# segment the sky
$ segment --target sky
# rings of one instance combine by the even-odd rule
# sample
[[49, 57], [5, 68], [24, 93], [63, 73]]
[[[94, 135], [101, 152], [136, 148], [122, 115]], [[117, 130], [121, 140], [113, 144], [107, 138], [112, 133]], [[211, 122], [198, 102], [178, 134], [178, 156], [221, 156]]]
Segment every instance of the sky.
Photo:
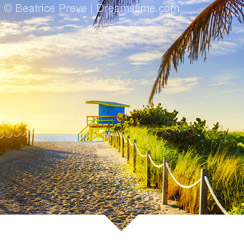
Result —
[[[101, 100], [125, 103], [131, 106], [126, 112], [146, 105], [161, 61], [161, 56], [188, 26], [195, 17], [212, 2], [208, 0], [148, 1], [144, 0], [135, 8], [120, 14], [119, 18], [97, 31], [93, 25], [98, 6], [98, 1], [72, 0], [59, 0], [55, 1], [39, 0], [2, 0], [0, 6], [0, 122], [16, 123], [22, 121], [26, 123], [38, 133], [78, 133], [85, 125], [87, 115], [98, 115], [98, 106], [85, 104], [86, 100]], [[213, 42], [205, 63], [202, 57], [191, 65], [186, 55], [184, 64], [180, 65], [177, 73], [172, 69], [168, 85], [160, 94], [155, 95], [154, 104], [160, 103], [171, 112], [175, 109], [179, 111], [178, 118], [186, 117], [189, 122], [198, 117], [206, 120], [210, 128], [219, 121], [223, 129], [228, 129], [232, 131], [244, 131], [244, 115], [243, 111], [244, 97], [244, 71], [243, 67], [244, 49], [244, 26], [234, 19], [232, 32], [222, 40]]]

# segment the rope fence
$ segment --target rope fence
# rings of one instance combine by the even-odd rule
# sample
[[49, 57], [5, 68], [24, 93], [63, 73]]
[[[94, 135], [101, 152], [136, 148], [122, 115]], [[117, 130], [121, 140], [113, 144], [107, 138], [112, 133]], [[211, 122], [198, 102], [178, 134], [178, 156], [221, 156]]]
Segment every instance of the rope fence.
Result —
[[229, 214], [223, 207], [218, 200], [215, 194], [214, 193], [212, 188], [209, 182], [207, 177], [205, 176], [204, 175], [204, 179], [207, 185], [209, 190], [212, 195], [212, 196], [214, 199], [216, 203], [221, 210], [225, 215], [229, 215]]
[[136, 143], [135, 146], [139, 155], [142, 157], [147, 157], [147, 155], [145, 155], [141, 154], [141, 153], [138, 148]]
[[208, 177], [208, 170], [204, 169], [201, 170], [201, 176], [196, 182], [191, 185], [186, 186], [181, 184], [174, 176], [169, 166], [169, 162], [168, 158], [164, 157], [164, 162], [159, 165], [155, 164], [151, 156], [151, 151], [147, 149], [147, 154], [145, 155], [141, 153], [134, 138], [133, 143], [131, 143], [129, 134], [126, 139], [124, 132], [120, 133], [121, 132], [110, 132], [108, 135], [108, 141], [112, 147], [117, 148], [118, 152], [122, 151], [122, 157], [126, 157], [127, 163], [129, 164], [131, 156], [133, 160], [133, 170], [134, 174], [137, 170], [136, 168], [137, 164], [137, 156], [139, 156], [146, 159], [146, 177], [147, 187], [151, 187], [151, 168], [152, 166], [159, 169], [163, 167], [162, 180], [162, 199], [163, 205], [167, 205], [168, 197], [168, 172], [176, 184], [182, 188], [189, 189], [195, 186], [200, 185], [200, 199], [199, 214], [207, 214], [207, 205], [208, 189], [211, 194], [217, 205], [220, 209], [225, 215], [230, 215], [223, 207], [220, 203], [215, 194], [209, 182]]
[[5, 133], [4, 134], [0, 136], [0, 153], [2, 153], [6, 152], [10, 150], [19, 149], [22, 147], [20, 146], [24, 146], [28, 145], [29, 146], [34, 144], [34, 130], [33, 128], [32, 135], [32, 142], [31, 139], [31, 132], [30, 130], [26, 131], [22, 134], [20, 133], [17, 135], [16, 136], [13, 132], [10, 136]]
[[154, 167], [159, 168], [163, 167], [163, 164], [159, 165], [156, 165], [152, 159], [150, 153], [148, 156], [151, 162]]
[[194, 184], [187, 186], [183, 185], [177, 181], [170, 169], [170, 168], [167, 162], [166, 161], [166, 166], [168, 170], [168, 171], [170, 174], [172, 178], [175, 182], [176, 184], [183, 188], [188, 189], [193, 187], [199, 183], [200, 183], [201, 179], [200, 177], [199, 180], [197, 180]]

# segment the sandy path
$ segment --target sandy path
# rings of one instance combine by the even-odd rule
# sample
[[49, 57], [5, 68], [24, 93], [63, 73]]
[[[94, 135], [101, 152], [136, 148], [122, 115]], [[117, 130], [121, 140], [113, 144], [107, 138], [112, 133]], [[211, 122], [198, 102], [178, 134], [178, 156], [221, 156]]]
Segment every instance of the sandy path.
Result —
[[161, 200], [161, 194], [157, 191], [152, 190], [144, 192], [135, 188], [138, 184], [134, 179], [133, 175], [125, 177], [121, 165], [127, 163], [111, 148], [109, 148], [107, 143], [89, 143], [67, 142], [38, 142], [35, 147], [26, 147], [19, 151], [15, 151], [9, 152], [0, 157], [0, 214], [104, 214], [121, 229], [130, 223], [137, 214], [184, 214], [184, 211], [178, 209], [172, 205], [173, 201], [168, 207], [162, 207]]

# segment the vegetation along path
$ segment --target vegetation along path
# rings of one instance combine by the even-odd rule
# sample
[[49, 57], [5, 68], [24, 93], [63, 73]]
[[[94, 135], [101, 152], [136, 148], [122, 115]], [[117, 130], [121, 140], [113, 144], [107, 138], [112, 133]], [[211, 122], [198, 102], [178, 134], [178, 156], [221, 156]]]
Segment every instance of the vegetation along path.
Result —
[[175, 207], [173, 202], [169, 202], [168, 206], [162, 206], [161, 195], [158, 191], [150, 189], [146, 191], [139, 188], [134, 175], [129, 173], [125, 174], [124, 169], [127, 160], [121, 158], [107, 143], [53, 142], [39, 142], [33, 147], [26, 147], [19, 151], [15, 151], [9, 152], [0, 157], [0, 214], [105, 214], [118, 228], [122, 229], [128, 225], [138, 214], [184, 214], [185, 212]]

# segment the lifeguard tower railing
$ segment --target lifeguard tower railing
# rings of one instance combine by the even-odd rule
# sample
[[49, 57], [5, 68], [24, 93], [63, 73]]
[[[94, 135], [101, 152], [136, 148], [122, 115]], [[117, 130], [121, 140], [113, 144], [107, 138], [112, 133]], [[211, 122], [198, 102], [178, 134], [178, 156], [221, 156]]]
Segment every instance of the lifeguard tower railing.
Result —
[[78, 141], [105, 141], [106, 136], [108, 132], [114, 126], [115, 116], [86, 116], [87, 120], [87, 124], [85, 128], [81, 131], [78, 134]]

